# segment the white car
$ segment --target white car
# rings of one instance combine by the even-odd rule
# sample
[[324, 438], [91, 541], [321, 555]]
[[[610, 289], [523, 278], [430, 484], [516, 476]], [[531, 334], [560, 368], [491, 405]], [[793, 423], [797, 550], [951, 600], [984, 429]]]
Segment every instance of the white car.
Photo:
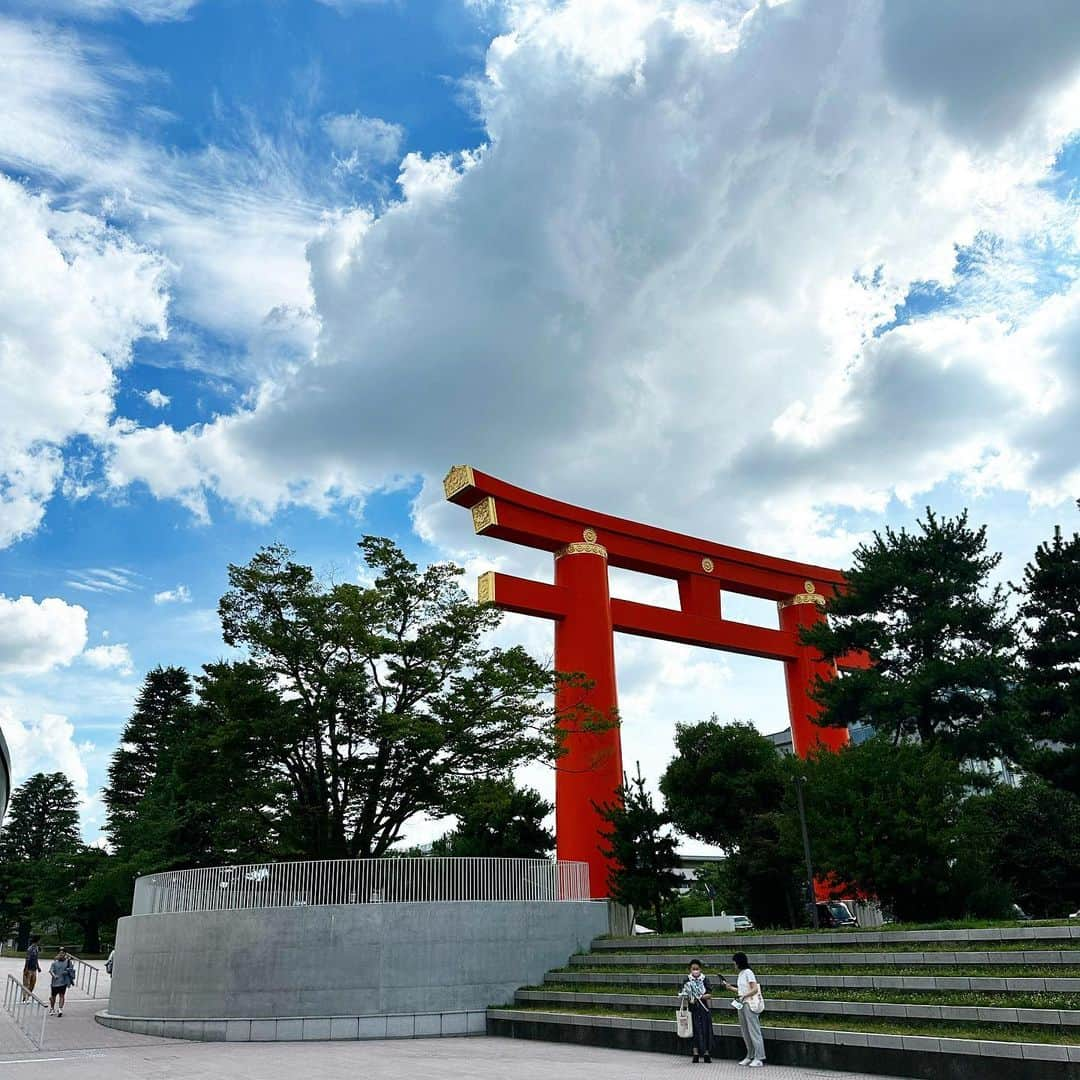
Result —
[[1080, 919], [1080, 910], [1078, 910], [1070, 914], [1067, 918], [1074, 919]]

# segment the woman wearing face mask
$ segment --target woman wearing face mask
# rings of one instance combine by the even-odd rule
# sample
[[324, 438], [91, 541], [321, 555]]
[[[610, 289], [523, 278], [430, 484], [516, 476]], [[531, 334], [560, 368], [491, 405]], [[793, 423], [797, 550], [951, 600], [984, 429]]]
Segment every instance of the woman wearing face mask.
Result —
[[690, 963], [688, 976], [680, 993], [680, 998], [688, 998], [693, 1032], [692, 1063], [699, 1063], [699, 1051], [706, 1063], [711, 1063], [712, 1037], [711, 991], [709, 980], [704, 976], [701, 963], [695, 959]]

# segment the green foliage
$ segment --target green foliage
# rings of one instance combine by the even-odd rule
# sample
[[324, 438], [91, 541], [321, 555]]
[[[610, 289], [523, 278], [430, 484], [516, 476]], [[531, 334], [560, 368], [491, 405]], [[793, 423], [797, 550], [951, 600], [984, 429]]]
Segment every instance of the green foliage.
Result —
[[900, 920], [923, 920], [963, 914], [968, 903], [953, 864], [972, 851], [960, 820], [970, 778], [942, 747], [906, 742], [895, 744], [886, 736], [878, 735], [858, 746], [850, 746], [837, 753], [820, 753], [804, 763], [806, 810], [816, 872], [854, 883], [879, 899], [884, 909]]
[[502, 858], [548, 858], [554, 845], [555, 835], [543, 824], [555, 808], [531, 788], [518, 788], [510, 777], [482, 779], [460, 791], [446, 808], [458, 818], [458, 826], [433, 844], [432, 854], [438, 856]]
[[106, 832], [112, 845], [118, 849], [131, 846], [133, 838], [131, 834], [159, 767], [159, 758], [163, 748], [169, 746], [190, 705], [192, 687], [188, 673], [180, 667], [159, 667], [147, 673], [132, 714], [125, 726], [119, 747], [113, 755], [108, 772], [108, 782], [102, 795], [106, 808]]
[[1005, 886], [1024, 910], [1030, 915], [1061, 918], [1075, 910], [1080, 892], [1080, 799], [1068, 791], [1055, 788], [1034, 777], [1027, 777], [1019, 788], [999, 785], [987, 793], [972, 797], [964, 806], [964, 823], [969, 848], [980, 853], [992, 880]]
[[278, 781], [289, 843], [312, 858], [379, 856], [397, 841], [406, 822], [420, 813], [443, 813], [460, 791], [478, 779], [503, 776], [524, 760], [554, 760], [558, 750], [558, 727], [544, 696], [553, 690], [553, 673], [530, 658], [523, 649], [486, 648], [480, 640], [501, 618], [496, 608], [470, 603], [457, 584], [461, 569], [440, 563], [421, 571], [389, 540], [366, 536], [361, 546], [375, 585], [324, 584], [280, 546], [262, 549], [248, 565], [229, 567], [230, 589], [219, 604], [225, 641], [249, 652], [250, 667], [232, 669], [251, 687], [257, 680], [273, 700], [268, 710], [226, 717], [218, 737], [251, 760], [261, 757]]
[[927, 746], [938, 741], [960, 759], [984, 759], [1017, 751], [1009, 694], [1015, 679], [1015, 629], [1006, 611], [1004, 589], [988, 586], [989, 575], [1000, 562], [1000, 555], [987, 553], [986, 528], [971, 528], [965, 512], [954, 518], [939, 518], [929, 509], [917, 532], [887, 530], [856, 550], [853, 567], [847, 572], [849, 589], [829, 601], [829, 619], [803, 631], [801, 637], [832, 661], [854, 650], [866, 650], [874, 665], [830, 681], [818, 681], [814, 695], [824, 708], [819, 723], [842, 727], [864, 721], [897, 741], [917, 735]]
[[1022, 590], [1024, 599], [1020, 611], [1023, 622], [1021, 657], [1020, 703], [1028, 731], [1035, 742], [1022, 763], [1040, 776], [1080, 797], [1080, 534], [1075, 533], [1066, 541], [1058, 528], [1052, 541], [1041, 544], [1025, 570]]
[[[0, 923], [17, 929], [19, 949], [26, 949], [33, 920], [56, 912], [61, 901], [80, 878], [69, 873], [73, 867], [85, 865], [85, 851], [79, 836], [78, 793], [64, 773], [36, 773], [13, 792], [4, 831], [0, 836]], [[69, 903], [64, 912], [69, 919], [73, 913]]]
[[675, 898], [683, 879], [674, 871], [678, 864], [675, 840], [669, 829], [671, 819], [655, 807], [651, 794], [647, 790], [638, 764], [636, 776], [629, 783], [625, 778], [617, 793], [617, 803], [598, 808], [611, 828], [602, 834], [608, 844], [600, 850], [614, 864], [608, 883], [611, 898], [638, 911], [651, 910], [658, 930], [663, 927], [665, 907]]
[[792, 844], [788, 831], [794, 814], [788, 763], [777, 752], [775, 746], [747, 723], [720, 724], [715, 716], [697, 725], [676, 724], [676, 754], [659, 782], [672, 821], [682, 832], [728, 850], [729, 910], [745, 908], [757, 926], [790, 925], [797, 919], [800, 848]]

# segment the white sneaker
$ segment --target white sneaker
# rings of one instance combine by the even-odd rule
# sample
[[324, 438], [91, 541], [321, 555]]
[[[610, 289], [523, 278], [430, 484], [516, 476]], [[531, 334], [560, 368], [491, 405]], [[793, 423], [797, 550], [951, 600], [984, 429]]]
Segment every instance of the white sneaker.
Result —
[[756, 1059], [749, 1062], [749, 1067], [764, 1067], [765, 1063], [762, 1059]]
[[63, 1016], [63, 1011], [64, 1010], [60, 1009], [57, 1014], [58, 1018]]
[[748, 1066], [751, 1061], [751, 1057], [746, 1057], [737, 1063], [742, 1066]]

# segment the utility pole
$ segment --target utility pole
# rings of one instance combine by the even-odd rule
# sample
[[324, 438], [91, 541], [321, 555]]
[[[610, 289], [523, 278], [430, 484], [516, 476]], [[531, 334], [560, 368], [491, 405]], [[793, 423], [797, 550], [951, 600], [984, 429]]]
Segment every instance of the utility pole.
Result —
[[796, 775], [794, 779], [804, 852], [807, 878], [807, 887], [811, 912], [812, 925], [815, 930], [819, 929], [819, 922], [814, 884], [814, 880], [803, 793], [803, 786], [806, 781], [805, 776]]

